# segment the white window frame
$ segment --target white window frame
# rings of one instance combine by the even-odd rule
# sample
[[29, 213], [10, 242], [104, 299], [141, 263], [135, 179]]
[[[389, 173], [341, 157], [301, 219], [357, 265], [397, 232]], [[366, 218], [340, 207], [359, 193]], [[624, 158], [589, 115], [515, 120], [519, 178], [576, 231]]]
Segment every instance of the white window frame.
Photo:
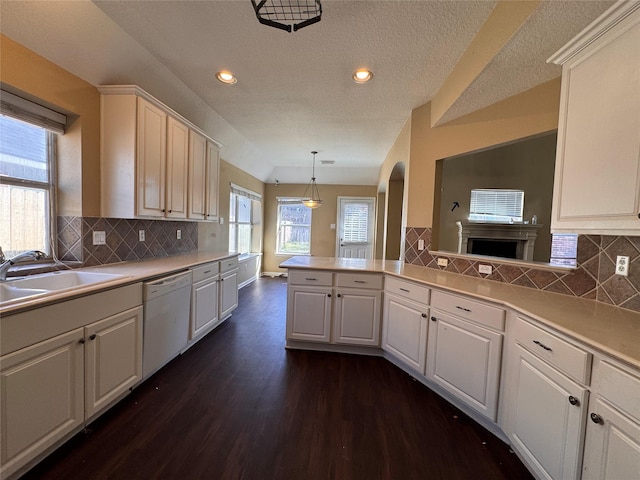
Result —
[[472, 221], [492, 223], [521, 223], [523, 220], [524, 198], [524, 191], [513, 189], [471, 189], [469, 215], [468, 219]]
[[[294, 256], [298, 255], [303, 256], [311, 256], [312, 224], [313, 210], [305, 206], [302, 202], [303, 198], [293, 197], [277, 197], [277, 212], [276, 235], [276, 247], [275, 254], [279, 256]], [[308, 228], [309, 244], [309, 248], [307, 252], [286, 252], [280, 251], [280, 243], [281, 233], [285, 225], [281, 225], [281, 206], [297, 205], [310, 211], [310, 220], [309, 224], [295, 224], [296, 227]]]
[[[229, 251], [233, 253], [247, 254], [254, 253], [259, 253], [261, 250], [262, 240], [261, 235], [262, 231], [260, 227], [261, 223], [262, 205], [262, 196], [255, 192], [232, 183], [230, 185], [229, 227]], [[250, 241], [249, 239], [250, 249], [246, 252], [240, 252], [238, 247], [239, 229], [239, 225], [250, 225]], [[251, 204], [250, 217], [248, 221], [238, 221], [238, 205], [240, 201], [240, 197], [250, 200]], [[235, 237], [235, 243], [231, 241], [231, 232], [234, 225], [236, 233]], [[234, 200], [236, 204], [235, 213], [235, 218], [231, 213]]]
[[[10, 258], [21, 252], [43, 248], [47, 255], [44, 261], [48, 262], [55, 258], [56, 252], [56, 205], [56, 133], [64, 133], [64, 125], [52, 126], [46, 121], [34, 116], [33, 111], [41, 111], [42, 107], [36, 104], [29, 112], [30, 101], [12, 95], [2, 90], [2, 102], [0, 113], [9, 118], [29, 124], [36, 128], [42, 128], [46, 130], [47, 168], [47, 181], [31, 180], [4, 175], [0, 175], [0, 184], [18, 188], [28, 188], [44, 192], [45, 196], [46, 212], [44, 222], [44, 248], [37, 245], [27, 249], [10, 250], [8, 245], [2, 245], [6, 257]], [[16, 104], [9, 106], [8, 100], [14, 100], [19, 99]], [[54, 118], [60, 121], [60, 116]], [[33, 263], [42, 263], [42, 261]]]

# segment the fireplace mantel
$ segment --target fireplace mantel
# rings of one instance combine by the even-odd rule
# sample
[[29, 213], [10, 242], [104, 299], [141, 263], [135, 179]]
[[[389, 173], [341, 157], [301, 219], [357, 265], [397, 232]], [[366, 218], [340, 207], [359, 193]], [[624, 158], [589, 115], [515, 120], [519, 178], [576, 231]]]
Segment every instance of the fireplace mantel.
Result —
[[538, 224], [510, 223], [463, 222], [462, 222], [456, 222], [458, 226], [458, 253], [477, 253], [473, 251], [473, 240], [480, 240], [498, 243], [516, 243], [516, 254], [515, 258], [529, 261], [533, 260], [534, 247], [538, 231], [542, 225]]

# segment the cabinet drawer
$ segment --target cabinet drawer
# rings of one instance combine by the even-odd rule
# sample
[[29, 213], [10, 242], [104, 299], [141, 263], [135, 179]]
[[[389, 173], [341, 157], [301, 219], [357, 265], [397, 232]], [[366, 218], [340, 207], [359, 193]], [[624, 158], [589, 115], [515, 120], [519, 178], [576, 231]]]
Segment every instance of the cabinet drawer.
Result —
[[220, 261], [220, 273], [226, 272], [232, 270], [236, 268], [238, 268], [238, 257], [234, 257], [232, 258], [225, 259]]
[[435, 290], [432, 295], [431, 306], [477, 323], [500, 331], [504, 331], [506, 313], [504, 309], [483, 303], [467, 298]]
[[198, 267], [192, 268], [193, 282], [194, 284], [200, 281], [214, 277], [218, 275], [219, 269], [219, 262], [211, 262], [206, 264], [205, 264]]
[[332, 286], [333, 273], [328, 271], [306, 270], [289, 270], [288, 279], [289, 284], [303, 285]]
[[635, 419], [635, 421], [640, 422], [640, 372], [635, 372], [635, 375], [617, 366], [606, 361], [599, 361], [596, 366], [594, 372], [593, 390], [597, 391], [601, 396], [605, 398], [615, 406]]
[[532, 353], [545, 360], [549, 363], [584, 385], [588, 385], [590, 379], [592, 355], [588, 352], [564, 340], [553, 334], [535, 326], [519, 317], [515, 330], [515, 340]]
[[372, 274], [362, 274], [338, 273], [336, 276], [336, 285], [340, 287], [351, 287], [382, 290], [383, 279], [382, 275]]
[[430, 300], [430, 290], [428, 287], [414, 283], [398, 279], [394, 277], [386, 276], [385, 279], [385, 291], [391, 293], [413, 300], [422, 304], [428, 305]]

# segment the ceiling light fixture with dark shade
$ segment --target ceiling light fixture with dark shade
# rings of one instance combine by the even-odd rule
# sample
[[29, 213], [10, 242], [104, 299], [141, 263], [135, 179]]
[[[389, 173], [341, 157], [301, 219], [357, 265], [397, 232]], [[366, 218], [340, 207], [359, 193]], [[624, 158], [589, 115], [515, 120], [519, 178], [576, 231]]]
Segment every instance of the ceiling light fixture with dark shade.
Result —
[[[324, 203], [320, 198], [315, 176], [315, 157], [318, 152], [316, 151], [312, 151], [313, 158], [312, 177], [310, 182], [307, 186], [304, 192], [303, 197], [302, 203], [309, 208], [314, 209], [320, 206]], [[311, 195], [310, 197], [306, 195], [309, 190]]]
[[254, 9], [258, 20], [262, 24], [290, 32], [299, 30], [309, 25], [320, 22], [322, 14], [322, 6], [320, 0], [251, 0]]

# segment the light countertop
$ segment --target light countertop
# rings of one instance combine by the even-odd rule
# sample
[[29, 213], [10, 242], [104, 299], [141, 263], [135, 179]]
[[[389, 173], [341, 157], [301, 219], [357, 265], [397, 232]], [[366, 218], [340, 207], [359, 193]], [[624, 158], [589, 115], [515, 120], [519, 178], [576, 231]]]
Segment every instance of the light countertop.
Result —
[[231, 254], [227, 252], [197, 252], [144, 260], [132, 261], [78, 269], [85, 272], [112, 273], [124, 276], [114, 280], [59, 291], [15, 301], [0, 307], [0, 317], [32, 309], [109, 289], [143, 281], [156, 277], [186, 270], [192, 267], [209, 262], [237, 256], [237, 254]]
[[640, 313], [581, 298], [451, 273], [429, 268], [392, 261], [302, 256], [297, 256], [287, 260], [280, 265], [281, 268], [335, 270], [385, 273], [409, 280], [413, 280], [432, 287], [440, 287], [454, 293], [459, 293], [494, 302], [513, 309], [593, 348], [620, 360], [636, 368], [640, 368]]

